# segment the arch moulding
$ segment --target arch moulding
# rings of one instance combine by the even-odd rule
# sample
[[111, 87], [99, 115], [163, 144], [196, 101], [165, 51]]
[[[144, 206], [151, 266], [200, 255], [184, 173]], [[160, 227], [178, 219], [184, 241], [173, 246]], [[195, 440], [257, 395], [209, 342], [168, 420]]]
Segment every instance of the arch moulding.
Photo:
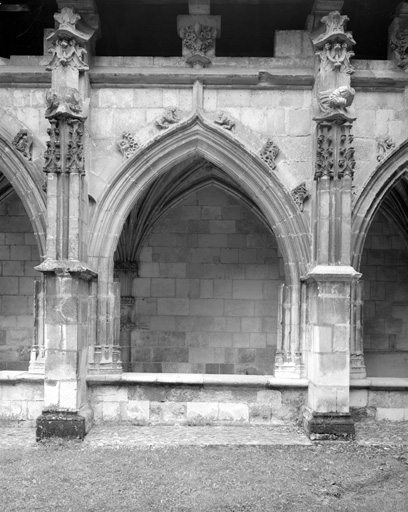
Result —
[[276, 237], [285, 262], [285, 272], [287, 281], [295, 284], [306, 271], [310, 258], [310, 244], [309, 227], [290, 194], [279, 181], [279, 170], [273, 171], [265, 164], [255, 152], [229, 133], [206, 120], [199, 112], [186, 120], [165, 131], [148, 143], [120, 167], [109, 182], [96, 207], [90, 229], [89, 258], [92, 266], [101, 270], [110, 271], [113, 263], [113, 256], [124, 222], [142, 192], [160, 176], [182, 161], [196, 157], [204, 158], [224, 171], [244, 189], [262, 211]]
[[0, 170], [10, 183], [18, 196], [22, 202], [32, 224], [33, 230], [37, 240], [39, 252], [42, 258], [46, 251], [46, 199], [39, 185], [40, 182], [38, 174], [38, 170], [34, 164], [29, 162], [21, 155], [15, 149], [10, 142], [11, 138], [2, 127], [0, 130]]
[[352, 214], [352, 232], [351, 255], [352, 266], [357, 270], [359, 269], [366, 236], [372, 221], [377, 211], [386, 195], [404, 174], [408, 172], [408, 140], [406, 140], [378, 165], [366, 183], [363, 190], [355, 203]]

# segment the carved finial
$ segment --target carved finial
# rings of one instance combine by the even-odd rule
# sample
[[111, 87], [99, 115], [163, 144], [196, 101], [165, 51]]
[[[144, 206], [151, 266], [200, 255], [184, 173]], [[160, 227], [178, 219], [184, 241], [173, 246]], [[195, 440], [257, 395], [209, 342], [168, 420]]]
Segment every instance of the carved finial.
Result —
[[122, 139], [118, 143], [118, 147], [124, 157], [128, 159], [134, 155], [138, 149], [139, 145], [136, 140], [133, 134], [129, 132], [122, 132]]
[[264, 146], [262, 148], [260, 152], [260, 158], [265, 162], [266, 162], [269, 167], [274, 170], [276, 169], [276, 164], [275, 160], [279, 153], [279, 149], [277, 145], [271, 140], [273, 139], [268, 139]]
[[218, 116], [213, 122], [221, 126], [225, 129], [230, 131], [234, 131], [233, 130], [235, 126], [235, 122], [230, 119], [224, 112], [221, 112]]
[[168, 129], [170, 125], [177, 123], [180, 121], [180, 114], [177, 108], [175, 107], [169, 107], [156, 121], [156, 126], [160, 129]]
[[389, 152], [390, 153], [396, 146], [395, 142], [390, 138], [392, 137], [385, 135], [387, 136], [382, 136], [377, 138], [376, 140], [377, 144], [377, 159], [379, 162], [383, 160]]
[[314, 45], [318, 47], [322, 47], [329, 41], [337, 41], [346, 43], [348, 47], [350, 47], [355, 44], [356, 44], [350, 32], [346, 32], [346, 24], [349, 19], [346, 15], [341, 15], [339, 11], [334, 11], [325, 16], [320, 21], [325, 24], [326, 28], [325, 32], [313, 40]]
[[13, 145], [27, 160], [32, 161], [32, 150], [33, 138], [29, 131], [25, 129], [21, 129], [14, 138], [12, 142]]
[[309, 194], [306, 187], [306, 183], [304, 182], [302, 183], [292, 190], [291, 195], [298, 207], [301, 212], [303, 212], [304, 201], [309, 197]]
[[54, 13], [54, 19], [60, 24], [59, 29], [66, 28], [71, 30], [75, 30], [76, 23], [81, 19], [81, 16], [74, 12], [73, 8], [68, 7], [64, 7], [60, 13]]

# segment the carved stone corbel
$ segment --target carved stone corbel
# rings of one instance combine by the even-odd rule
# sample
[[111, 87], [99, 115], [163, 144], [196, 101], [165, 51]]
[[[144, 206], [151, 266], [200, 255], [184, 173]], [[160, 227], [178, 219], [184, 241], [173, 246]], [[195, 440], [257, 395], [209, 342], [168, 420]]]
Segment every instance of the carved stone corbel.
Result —
[[84, 112], [83, 101], [80, 94], [76, 88], [67, 87], [58, 91], [54, 89], [48, 90], [46, 94], [46, 108], [45, 117], [49, 119], [54, 118], [70, 117], [73, 118], [84, 119], [85, 115]]
[[260, 152], [260, 158], [273, 170], [275, 170], [277, 166], [275, 161], [279, 153], [279, 149], [277, 145], [273, 141], [272, 139], [268, 139], [262, 148]]
[[118, 147], [124, 158], [129, 159], [135, 154], [139, 147], [139, 145], [136, 140], [133, 134], [129, 132], [122, 132], [122, 139], [117, 143]]
[[28, 161], [32, 161], [32, 150], [33, 138], [30, 132], [26, 129], [21, 129], [13, 139], [12, 144]]
[[296, 204], [301, 212], [303, 212], [304, 201], [308, 198], [310, 194], [308, 193], [305, 182], [303, 182], [291, 191], [291, 195]]
[[353, 102], [355, 94], [355, 90], [353, 88], [346, 86], [341, 86], [336, 89], [332, 90], [323, 91], [319, 93], [318, 98], [319, 107], [325, 119], [329, 120], [338, 118], [351, 120], [355, 119], [348, 110]]
[[155, 121], [157, 128], [162, 129], [167, 129], [173, 124], [174, 124], [178, 123], [181, 119], [180, 113], [177, 107], [171, 107], [166, 109], [164, 113]]

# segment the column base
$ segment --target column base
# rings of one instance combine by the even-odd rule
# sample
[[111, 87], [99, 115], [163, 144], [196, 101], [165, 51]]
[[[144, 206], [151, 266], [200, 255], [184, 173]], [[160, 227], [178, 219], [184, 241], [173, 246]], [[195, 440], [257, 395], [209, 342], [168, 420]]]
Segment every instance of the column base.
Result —
[[52, 438], [75, 439], [83, 440], [85, 436], [92, 426], [93, 416], [93, 412], [90, 406], [86, 405], [78, 411], [56, 410], [44, 410], [42, 414], [36, 419], [36, 441], [38, 441]]
[[303, 418], [303, 423], [305, 432], [311, 440], [353, 440], [355, 436], [355, 431], [354, 422], [352, 419], [350, 414], [322, 413], [316, 413], [307, 408], [304, 413]]

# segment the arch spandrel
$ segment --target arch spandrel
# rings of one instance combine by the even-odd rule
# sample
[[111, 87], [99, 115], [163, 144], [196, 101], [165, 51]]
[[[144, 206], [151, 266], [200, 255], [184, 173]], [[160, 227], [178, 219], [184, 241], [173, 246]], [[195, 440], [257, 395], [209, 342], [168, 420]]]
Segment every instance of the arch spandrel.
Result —
[[39, 171], [33, 163], [29, 162], [14, 148], [10, 142], [13, 138], [0, 126], [0, 170], [10, 183], [18, 196], [22, 202], [31, 222], [37, 241], [40, 255], [44, 255], [46, 251], [46, 199], [40, 187], [41, 181], [39, 175]]
[[372, 221], [382, 202], [387, 194], [401, 178], [404, 174], [408, 173], [408, 140], [406, 140], [378, 165], [365, 184], [353, 208], [352, 217], [352, 240], [351, 249], [352, 265], [355, 269], [359, 269], [366, 236]]
[[257, 154], [224, 130], [209, 123], [200, 114], [196, 114], [163, 133], [142, 148], [130, 159], [124, 163], [108, 184], [96, 208], [90, 231], [91, 235], [89, 255], [94, 266], [99, 262], [112, 260], [117, 241], [125, 221], [140, 194], [158, 177], [186, 159], [199, 156], [220, 168], [241, 186], [261, 209], [275, 234], [283, 256], [291, 275], [286, 277], [291, 280], [298, 280], [301, 273], [305, 272], [310, 259], [310, 242], [309, 231], [305, 219], [288, 192], [279, 180], [279, 171], [272, 171], [260, 158]]

